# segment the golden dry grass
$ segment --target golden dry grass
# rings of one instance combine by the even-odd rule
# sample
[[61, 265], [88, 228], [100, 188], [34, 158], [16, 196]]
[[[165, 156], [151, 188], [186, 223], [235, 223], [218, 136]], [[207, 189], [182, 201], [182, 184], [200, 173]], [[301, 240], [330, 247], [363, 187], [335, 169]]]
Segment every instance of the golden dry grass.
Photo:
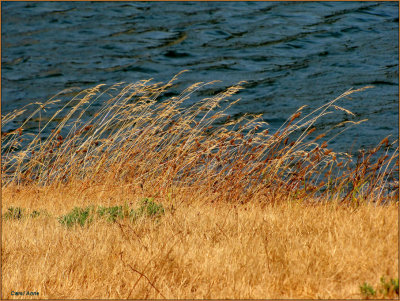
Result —
[[67, 229], [60, 224], [55, 217], [66, 213], [74, 206], [85, 206], [89, 204], [116, 205], [123, 201], [134, 202], [140, 197], [122, 189], [105, 193], [97, 200], [95, 189], [83, 195], [73, 187], [57, 190], [29, 187], [22, 188], [10, 187], [3, 190], [3, 208], [18, 206], [25, 208], [46, 208], [50, 215], [33, 219], [11, 220], [3, 221], [2, 254], [3, 298], [17, 298], [10, 295], [12, 291], [38, 291], [41, 298], [207, 298], [362, 298], [359, 286], [365, 281], [374, 285], [378, 283], [381, 276], [397, 277], [398, 270], [398, 205], [383, 206], [365, 205], [355, 207], [331, 204], [306, 205], [294, 202], [283, 202], [272, 205], [252, 203], [245, 205], [200, 202], [187, 193], [178, 193], [171, 201], [160, 199], [165, 204], [166, 212], [159, 222], [144, 220], [133, 224], [125, 220], [112, 224], [98, 220], [88, 227]]
[[[271, 202], [278, 195], [286, 195], [287, 199], [319, 197], [344, 202], [385, 202], [397, 200], [398, 190], [398, 151], [397, 140], [390, 142], [387, 136], [372, 150], [359, 152], [357, 158], [352, 158], [349, 154], [334, 152], [328, 145], [335, 135], [330, 133], [329, 139], [324, 137], [331, 131], [337, 135], [363, 121], [345, 121], [322, 133], [316, 129], [315, 124], [326, 115], [339, 111], [351, 112], [337, 104], [353, 93], [360, 92], [370, 87], [347, 91], [338, 97], [307, 114], [303, 113], [304, 106], [295, 113], [274, 133], [270, 133], [261, 115], [246, 115], [233, 119], [225, 112], [239, 100], [232, 96], [242, 89], [240, 83], [213, 96], [197, 101], [191, 106], [185, 104], [196, 91], [212, 83], [197, 83], [185, 89], [181, 94], [160, 100], [176, 78], [165, 84], [151, 84], [146, 80], [123, 87], [119, 84], [105, 89], [102, 84], [83, 91], [67, 102], [52, 115], [44, 118], [45, 111], [61, 101], [55, 97], [44, 103], [36, 103], [37, 110], [25, 108], [10, 113], [2, 117], [2, 127], [11, 123], [25, 111], [33, 111], [17, 129], [2, 133], [2, 183], [23, 185], [30, 184], [46, 185], [63, 184], [77, 180], [86, 181], [88, 186], [102, 183], [105, 187], [118, 183], [128, 183], [133, 186], [148, 185], [159, 190], [160, 194], [167, 193], [170, 187], [188, 188], [203, 195], [211, 191], [222, 201], [248, 201], [253, 198], [267, 198]], [[39, 131], [35, 133], [26, 132], [24, 128], [37, 117], [44, 122], [39, 124]], [[58, 117], [59, 121], [50, 133], [45, 133]], [[89, 111], [98, 103], [102, 105], [93, 112]]]
[[[38, 117], [41, 121], [46, 109], [60, 102], [58, 96], [46, 102], [32, 105], [37, 107], [17, 129], [2, 133], [2, 298], [14, 298], [12, 291], [38, 291], [42, 298], [361, 298], [360, 285], [367, 282], [376, 287], [381, 276], [396, 278], [398, 271], [398, 142], [384, 138], [374, 149], [359, 152], [358, 158], [328, 148], [329, 139], [315, 128], [317, 120], [338, 110], [353, 114], [338, 104], [351, 94], [364, 89], [350, 90], [306, 115], [301, 108], [274, 133], [270, 133], [260, 116], [243, 116], [234, 120], [225, 112], [239, 100], [230, 100], [241, 88], [240, 84], [189, 106], [183, 104], [199, 89], [208, 84], [198, 83], [169, 98], [162, 95], [173, 85], [175, 79], [165, 84], [153, 84], [143, 81], [123, 87], [119, 84], [105, 89], [101, 85], [81, 92], [45, 120], [37, 133], [26, 132], [29, 122]], [[59, 222], [58, 217], [67, 214], [75, 207], [124, 205], [132, 207], [144, 198], [151, 198], [164, 206], [165, 212], [160, 218], [120, 219], [113, 223], [97, 218], [88, 226], [67, 228]], [[4, 218], [10, 207], [21, 207], [29, 213], [42, 209], [48, 212], [35, 218]], [[18, 119], [26, 108], [2, 116], [2, 128]], [[359, 121], [346, 121], [335, 127], [339, 134], [348, 126], [358, 125]], [[392, 297], [397, 295], [392, 291], [386, 295], [380, 292], [375, 297]], [[55, 120], [59, 120], [52, 132], [46, 133]], [[102, 104], [94, 113], [90, 110], [98, 103]]]

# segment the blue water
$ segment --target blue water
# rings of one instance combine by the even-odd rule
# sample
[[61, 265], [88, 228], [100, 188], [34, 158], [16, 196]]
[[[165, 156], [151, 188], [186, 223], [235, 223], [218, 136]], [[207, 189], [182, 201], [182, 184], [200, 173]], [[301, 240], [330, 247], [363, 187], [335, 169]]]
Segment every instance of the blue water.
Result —
[[[318, 107], [349, 89], [372, 85], [376, 87], [354, 95], [338, 104], [353, 112], [355, 117], [340, 111], [326, 117], [317, 125], [321, 131], [345, 120], [369, 119], [332, 140], [331, 147], [338, 151], [347, 151], [374, 146], [386, 136], [398, 137], [398, 2], [2, 2], [2, 115], [34, 101], [44, 101], [63, 89], [74, 87], [84, 89], [101, 83], [132, 82], [143, 79], [153, 78], [155, 82], [168, 80], [181, 70], [191, 70], [182, 75], [173, 89], [177, 92], [198, 81], [221, 80], [218, 84], [204, 89], [194, 98], [208, 96], [240, 81], [247, 81], [246, 88], [237, 95], [243, 100], [228, 113], [236, 117], [246, 113], [261, 113], [272, 129], [276, 129], [301, 106], [306, 105], [311, 109]], [[8, 129], [17, 128], [23, 115]], [[29, 130], [34, 131], [34, 124]]]

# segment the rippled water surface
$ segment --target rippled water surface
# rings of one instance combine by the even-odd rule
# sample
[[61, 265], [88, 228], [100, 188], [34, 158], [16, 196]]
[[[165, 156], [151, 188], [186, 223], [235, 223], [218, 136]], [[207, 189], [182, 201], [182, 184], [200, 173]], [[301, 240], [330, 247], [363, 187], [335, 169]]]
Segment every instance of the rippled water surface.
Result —
[[356, 114], [353, 116], [340, 112], [325, 118], [319, 127], [324, 128], [345, 120], [369, 119], [332, 141], [338, 151], [374, 146], [387, 135], [398, 136], [398, 2], [91, 2], [2, 2], [2, 115], [33, 101], [44, 101], [63, 89], [74, 87], [87, 88], [101, 83], [132, 82], [153, 77], [155, 81], [167, 81], [184, 68], [191, 71], [181, 75], [175, 90], [179, 91], [196, 82], [218, 80], [222, 81], [201, 91], [198, 97], [212, 95], [223, 88], [244, 80], [246, 89], [238, 93], [242, 101], [229, 112], [234, 116], [246, 113], [261, 113], [272, 129], [276, 129], [303, 104], [316, 108], [352, 87], [357, 88], [367, 85], [376, 86], [339, 103]]

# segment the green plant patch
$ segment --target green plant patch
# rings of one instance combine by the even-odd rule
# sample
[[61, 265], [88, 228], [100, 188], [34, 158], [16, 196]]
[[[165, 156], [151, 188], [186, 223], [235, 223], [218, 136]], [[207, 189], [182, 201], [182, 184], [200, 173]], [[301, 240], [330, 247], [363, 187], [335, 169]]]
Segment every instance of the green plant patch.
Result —
[[34, 210], [29, 213], [29, 211], [23, 208], [19, 207], [9, 207], [6, 212], [3, 216], [4, 219], [9, 220], [20, 220], [24, 218], [36, 218], [40, 216], [49, 216], [49, 213], [45, 210]]
[[25, 213], [25, 211], [23, 208], [19, 207], [9, 207], [7, 210], [7, 211], [3, 216], [4, 219], [9, 220], [9, 219], [20, 220], [24, 217]]
[[[98, 206], [97, 209], [94, 205], [84, 208], [76, 207], [68, 213], [59, 217], [58, 220], [60, 223], [68, 228], [70, 228], [76, 225], [80, 225], [81, 227], [88, 226], [96, 217], [100, 219], [105, 219], [109, 222], [115, 222], [119, 219], [122, 219], [130, 217], [132, 222], [133, 222], [140, 218], [152, 218], [159, 219], [165, 212], [163, 205], [155, 202], [153, 198], [145, 198], [140, 201], [138, 208], [134, 209], [130, 209], [128, 205], [120, 206], [110, 206], [112, 207]], [[40, 212], [36, 211], [32, 211], [33, 216], [39, 216]]]
[[126, 211], [129, 209], [122, 207], [124, 206], [119, 206], [107, 207], [99, 206], [97, 210], [97, 213], [99, 217], [101, 217], [105, 218], [110, 222], [114, 222], [118, 219], [123, 219], [123, 218], [128, 216], [129, 212]]
[[361, 294], [366, 298], [368, 298], [372, 297], [376, 295], [376, 292], [372, 286], [366, 282], [364, 282], [360, 287]]
[[387, 298], [398, 297], [399, 295], [399, 280], [398, 278], [392, 279], [394, 278], [390, 278], [390, 280], [386, 280], [386, 279], [383, 275], [380, 279], [380, 282], [376, 289], [371, 285], [366, 282], [365, 281], [363, 285], [360, 286], [361, 295], [362, 294], [364, 298], [368, 299], [374, 297], [374, 298], [378, 296], [378, 297], [382, 296]]
[[162, 215], [163, 215], [165, 211], [163, 205], [155, 202], [153, 198], [145, 198], [140, 201], [140, 203], [139, 208], [131, 211], [131, 219], [134, 221], [142, 217], [158, 218]]
[[398, 278], [392, 279], [394, 278], [390, 278], [390, 280], [386, 281], [385, 277], [383, 275], [380, 279], [380, 283], [382, 288], [378, 291], [385, 296], [388, 296], [394, 294], [399, 295], [399, 280]]
[[69, 228], [76, 225], [80, 225], [82, 227], [86, 226], [84, 225], [88, 225], [93, 221], [94, 213], [94, 206], [88, 206], [90, 207], [82, 208], [76, 207], [70, 212], [69, 213], [58, 218], [59, 222], [63, 225], [68, 227]]
[[30, 215], [30, 217], [35, 218], [40, 216], [41, 215], [41, 211], [35, 210], [34, 209]]

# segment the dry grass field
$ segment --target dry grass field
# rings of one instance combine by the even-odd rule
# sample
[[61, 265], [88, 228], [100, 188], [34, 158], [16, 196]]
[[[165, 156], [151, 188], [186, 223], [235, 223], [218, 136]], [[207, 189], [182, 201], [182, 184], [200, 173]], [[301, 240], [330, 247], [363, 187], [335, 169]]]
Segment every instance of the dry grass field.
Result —
[[[25, 112], [32, 112], [19, 128], [2, 134], [2, 299], [30, 298], [51, 299], [104, 298], [131, 299], [180, 298], [206, 299], [227, 298], [398, 298], [398, 142], [384, 138], [374, 149], [360, 152], [356, 158], [328, 149], [329, 141], [314, 126], [317, 120], [336, 111], [353, 114], [337, 103], [359, 90], [350, 90], [306, 115], [301, 107], [276, 133], [269, 133], [260, 117], [249, 115], [234, 120], [224, 112], [239, 100], [231, 98], [241, 89], [240, 84], [187, 107], [182, 104], [206, 84], [198, 83], [170, 98], [162, 96], [173, 84], [175, 78], [167, 84], [153, 84], [143, 81], [130, 85], [108, 87], [98, 86], [80, 93], [49, 117], [44, 118], [45, 111], [61, 101], [56, 96], [48, 101], [2, 116], [2, 128]], [[43, 121], [37, 134], [28, 133], [25, 129], [35, 117]], [[44, 138], [43, 133], [56, 119], [58, 125]], [[84, 118], [97, 103], [103, 103], [90, 118]], [[336, 127], [340, 130], [359, 122], [347, 121]]]
[[[173, 203], [160, 199], [165, 205], [165, 214], [157, 221], [150, 219], [142, 219], [133, 224], [127, 218], [113, 223], [102, 220], [95, 221], [89, 226], [66, 229], [53, 217], [63, 215], [75, 206], [84, 207], [94, 202], [108, 206], [121, 204], [121, 200], [135, 203], [137, 196], [127, 191], [106, 192], [100, 197], [95, 189], [87, 189], [83, 195], [78, 189], [51, 190], [28, 187], [23, 189], [8, 188], [3, 191], [3, 209], [12, 205], [24, 208], [47, 208], [48, 215], [3, 222], [2, 255], [3, 298], [15, 298], [10, 291], [38, 291], [40, 298], [118, 298], [206, 298], [363, 298], [359, 286], [366, 282], [376, 287], [381, 276], [398, 277], [398, 205], [381, 206], [365, 205], [356, 207], [327, 204], [310, 204], [290, 203], [233, 205], [225, 203], [201, 203], [189, 192], [177, 193]], [[386, 297], [397, 297], [393, 292]]]

